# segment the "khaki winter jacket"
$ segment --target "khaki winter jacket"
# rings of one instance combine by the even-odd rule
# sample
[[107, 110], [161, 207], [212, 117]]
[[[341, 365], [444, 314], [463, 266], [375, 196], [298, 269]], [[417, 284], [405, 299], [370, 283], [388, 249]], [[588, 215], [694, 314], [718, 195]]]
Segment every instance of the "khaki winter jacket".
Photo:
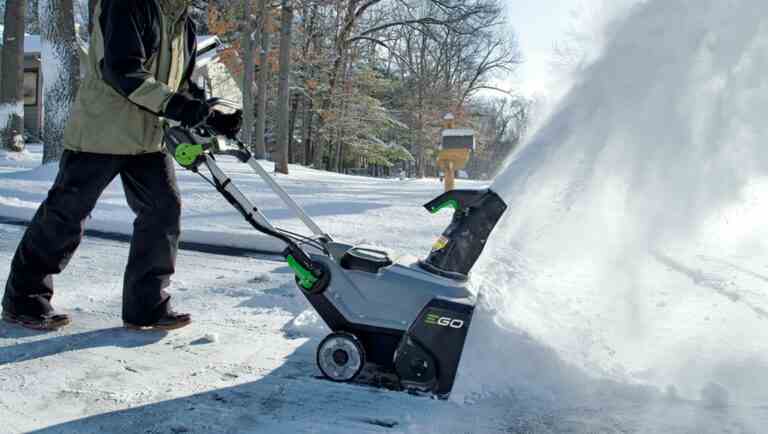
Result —
[[188, 0], [99, 0], [95, 7], [95, 18], [90, 41], [88, 70], [81, 84], [65, 134], [64, 145], [69, 150], [106, 154], [131, 155], [161, 151], [164, 122], [163, 115], [179, 111], [186, 99], [181, 92], [202, 92], [188, 81], [194, 68], [196, 48], [194, 26], [187, 12]]

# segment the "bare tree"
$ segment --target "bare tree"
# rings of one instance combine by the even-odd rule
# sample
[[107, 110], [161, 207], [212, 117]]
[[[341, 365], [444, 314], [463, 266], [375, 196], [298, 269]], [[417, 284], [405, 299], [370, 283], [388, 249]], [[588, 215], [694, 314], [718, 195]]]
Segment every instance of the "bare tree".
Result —
[[[280, 20], [274, 0], [254, 0], [261, 33], [256, 82], [254, 154], [262, 158], [269, 147], [276, 160], [299, 161], [321, 168], [341, 171], [369, 163], [385, 170], [392, 161], [383, 150], [391, 143], [405, 146], [417, 157], [419, 174], [434, 173], [434, 146], [444, 112], [457, 111], [461, 120], [467, 104], [477, 97], [479, 90], [491, 88], [495, 74], [511, 70], [520, 61], [512, 32], [503, 33], [502, 0], [290, 0], [296, 20], [291, 28], [293, 44], [281, 37], [280, 50], [272, 51], [271, 36], [281, 30], [271, 22]], [[241, 0], [212, 0], [231, 25], [225, 43], [242, 48]], [[286, 52], [296, 67], [288, 67]], [[287, 158], [283, 148], [287, 142]]]
[[26, 7], [25, 0], [7, 0], [5, 6], [3, 43], [2, 56], [2, 86], [0, 90], [0, 128], [2, 128], [2, 139], [4, 148], [15, 151], [21, 151], [24, 147], [24, 140], [23, 136], [24, 122], [23, 86], [24, 68], [24, 38]]
[[256, 100], [256, 121], [254, 147], [254, 152], [257, 158], [265, 158], [266, 154], [265, 138], [266, 124], [266, 109], [267, 89], [269, 74], [269, 59], [271, 28], [271, 14], [269, 9], [267, 0], [260, 0], [259, 7], [259, 13], [261, 17], [260, 33], [261, 37], [261, 47], [259, 60], [258, 85]]
[[44, 78], [43, 100], [44, 108], [42, 138], [44, 146], [43, 163], [57, 161], [63, 151], [63, 133], [79, 85], [79, 60], [77, 40], [75, 31], [73, 5], [72, 0], [39, 0], [39, 14], [41, 26], [42, 54], [43, 69], [48, 73]]
[[243, 10], [244, 20], [242, 24], [243, 30], [241, 36], [242, 40], [241, 44], [243, 57], [243, 65], [244, 71], [241, 89], [242, 91], [244, 115], [244, 127], [242, 133], [243, 142], [250, 148], [252, 144], [253, 136], [254, 112], [254, 106], [253, 89], [255, 61], [254, 63], [253, 24], [251, 6], [251, 0], [243, 0]]
[[282, 0], [281, 33], [280, 39], [279, 58], [280, 65], [279, 74], [278, 99], [278, 115], [276, 145], [275, 160], [276, 165], [275, 170], [280, 173], [288, 174], [289, 144], [289, 104], [290, 94], [289, 90], [291, 65], [290, 60], [292, 27], [293, 17], [293, 9], [288, 0]]
[[481, 99], [472, 103], [473, 125], [479, 134], [478, 141], [478, 149], [474, 152], [467, 168], [475, 177], [487, 179], [496, 173], [502, 166], [508, 156], [521, 144], [528, 129], [532, 101], [521, 97], [506, 97], [500, 98]]

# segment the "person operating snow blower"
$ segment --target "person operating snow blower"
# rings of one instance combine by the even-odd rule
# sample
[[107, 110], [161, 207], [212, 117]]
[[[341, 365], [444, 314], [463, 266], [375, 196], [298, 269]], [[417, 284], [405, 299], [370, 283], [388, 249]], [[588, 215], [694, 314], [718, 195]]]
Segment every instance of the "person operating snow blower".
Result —
[[163, 136], [167, 118], [189, 127], [204, 123], [224, 136], [234, 137], [240, 130], [242, 112], [225, 114], [210, 108], [203, 91], [190, 80], [194, 68], [196, 44], [194, 25], [188, 14], [189, 0], [100, 0], [95, 7], [87, 73], [81, 85], [64, 137], [65, 150], [59, 164], [59, 172], [44, 202], [40, 205], [13, 258], [2, 303], [4, 320], [34, 329], [55, 330], [70, 323], [70, 317], [54, 310], [51, 304], [54, 288], [52, 276], [63, 271], [81, 241], [84, 224], [102, 192], [116, 176], [120, 175], [128, 204], [136, 215], [124, 281], [122, 317], [127, 328], [169, 330], [189, 325], [190, 315], [173, 311], [166, 288], [174, 271], [180, 230], [180, 197], [174, 172], [173, 159], [163, 152]]

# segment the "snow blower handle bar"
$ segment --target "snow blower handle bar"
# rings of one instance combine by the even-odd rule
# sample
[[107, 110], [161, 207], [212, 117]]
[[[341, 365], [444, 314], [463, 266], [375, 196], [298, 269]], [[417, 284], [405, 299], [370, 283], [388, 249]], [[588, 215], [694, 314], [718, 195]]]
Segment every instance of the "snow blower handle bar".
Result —
[[[319, 293], [326, 289], [330, 279], [330, 274], [324, 265], [314, 262], [292, 237], [283, 231], [273, 226], [269, 221], [243, 194], [220, 168], [213, 156], [206, 152], [203, 156], [203, 163], [208, 169], [212, 176], [211, 183], [219, 192], [246, 220], [253, 228], [264, 234], [278, 239], [287, 245], [286, 249], [282, 253], [289, 265], [295, 272], [297, 282], [301, 288], [309, 293]], [[247, 150], [242, 151], [249, 154]], [[252, 156], [248, 161], [253, 160]]]
[[[193, 128], [187, 129], [176, 126], [167, 129], [165, 133], [165, 142], [169, 152], [181, 166], [194, 172], [206, 161], [206, 155], [229, 155], [250, 166], [282, 201], [302, 222], [315, 236], [327, 241], [331, 241], [331, 237], [321, 229], [279, 184], [270, 175], [253, 156], [249, 149], [239, 140], [235, 138], [225, 138], [221, 136], [212, 128], [204, 123]], [[240, 110], [239, 106], [227, 100], [216, 98], [208, 99], [208, 104], [211, 109]], [[227, 146], [230, 142], [235, 147]]]
[[[217, 135], [215, 131], [206, 125], [201, 125], [188, 129], [177, 126], [168, 128], [165, 133], [165, 143], [168, 151], [181, 166], [202, 176], [241, 214], [252, 227], [260, 232], [284, 242], [287, 246], [283, 254], [289, 265], [295, 271], [297, 283], [307, 293], [318, 293], [323, 291], [329, 283], [330, 273], [323, 264], [315, 263], [301, 247], [301, 243], [314, 244], [312, 239], [287, 232], [275, 227], [271, 223], [232, 182], [217, 164], [215, 155], [230, 155], [251, 166], [288, 207], [292, 210], [317, 237], [320, 242], [314, 245], [323, 250], [321, 243], [331, 242], [331, 238], [323, 232], [290, 196], [262, 167], [243, 143], [235, 139], [227, 140]], [[198, 171], [203, 165], [211, 175], [211, 180]]]

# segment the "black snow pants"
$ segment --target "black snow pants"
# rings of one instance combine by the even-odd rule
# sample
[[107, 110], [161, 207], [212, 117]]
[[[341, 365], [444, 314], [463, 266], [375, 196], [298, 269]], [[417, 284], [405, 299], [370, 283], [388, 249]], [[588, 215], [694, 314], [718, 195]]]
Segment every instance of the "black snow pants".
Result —
[[170, 276], [174, 273], [180, 227], [180, 198], [172, 159], [163, 153], [124, 156], [87, 153], [65, 150], [61, 158], [58, 175], [44, 202], [40, 206], [25, 233], [12, 261], [10, 275], [7, 281], [2, 304], [4, 309], [14, 314], [35, 316], [48, 313], [53, 310], [50, 302], [54, 292], [52, 275], [59, 273], [65, 268], [81, 241], [85, 222], [103, 191], [119, 173], [129, 206], [136, 215], [123, 288], [123, 320], [138, 325], [150, 325], [170, 310], [170, 296], [163, 290], [170, 284]]

